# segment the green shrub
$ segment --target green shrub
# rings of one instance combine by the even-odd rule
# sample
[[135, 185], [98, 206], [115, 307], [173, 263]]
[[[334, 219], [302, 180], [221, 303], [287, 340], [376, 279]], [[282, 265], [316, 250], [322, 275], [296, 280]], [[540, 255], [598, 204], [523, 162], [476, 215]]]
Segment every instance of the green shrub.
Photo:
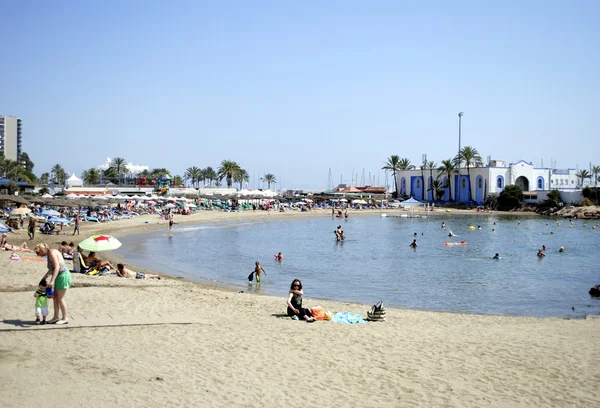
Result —
[[592, 206], [594, 205], [592, 201], [588, 198], [584, 198], [579, 202], [579, 206], [583, 206], [581, 207], [588, 206]]
[[523, 194], [522, 190], [519, 186], [515, 185], [510, 185], [505, 187], [503, 191], [499, 194], [497, 202], [499, 210], [505, 211], [522, 208], [523, 200]]

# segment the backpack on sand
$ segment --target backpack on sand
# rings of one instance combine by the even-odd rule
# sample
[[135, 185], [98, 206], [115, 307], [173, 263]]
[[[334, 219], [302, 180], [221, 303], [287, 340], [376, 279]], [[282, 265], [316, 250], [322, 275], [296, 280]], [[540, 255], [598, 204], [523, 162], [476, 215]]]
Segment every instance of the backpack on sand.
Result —
[[386, 313], [385, 309], [383, 305], [383, 301], [381, 301], [372, 306], [374, 307], [372, 307], [367, 313], [368, 319], [366, 320], [373, 321], [380, 321], [382, 322], [386, 320]]

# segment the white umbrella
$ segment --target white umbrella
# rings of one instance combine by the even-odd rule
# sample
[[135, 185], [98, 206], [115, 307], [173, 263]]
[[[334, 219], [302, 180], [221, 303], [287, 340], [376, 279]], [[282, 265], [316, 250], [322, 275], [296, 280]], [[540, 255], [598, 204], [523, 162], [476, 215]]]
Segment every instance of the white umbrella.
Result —
[[176, 205], [171, 203], [170, 203], [166, 205], [165, 204], [164, 208], [171, 209], [176, 207]]
[[194, 203], [189, 203], [185, 205], [186, 207], [197, 208], [197, 205], [193, 204]]
[[113, 250], [118, 248], [122, 245], [120, 241], [116, 238], [111, 236], [105, 235], [95, 235], [83, 241], [78, 246], [84, 250], [96, 252]]
[[22, 215], [31, 213], [31, 211], [29, 208], [21, 207], [23, 208], [18, 208], [12, 211], [11, 211], [9, 215], [13, 216], [18, 215]]
[[305, 202], [300, 201], [295, 203], [293, 204], [300, 205], [306, 205], [306, 202]]
[[342, 202], [347, 202], [348, 200], [344, 198], [343, 198], [338, 201]]
[[45, 194], [44, 194], [40, 197], [45, 198], [53, 198], [53, 196], [47, 193]]
[[74, 199], [78, 198], [78, 195], [73, 193], [69, 194], [65, 197], [69, 199]]
[[60, 212], [59, 212], [55, 210], [49, 209], [48, 210], [44, 210], [42, 211], [42, 215], [47, 215], [45, 216], [53, 217], [60, 216]]
[[307, 202], [309, 203], [312, 203], [314, 201], [311, 199], [306, 198], [306, 199], [303, 200]]

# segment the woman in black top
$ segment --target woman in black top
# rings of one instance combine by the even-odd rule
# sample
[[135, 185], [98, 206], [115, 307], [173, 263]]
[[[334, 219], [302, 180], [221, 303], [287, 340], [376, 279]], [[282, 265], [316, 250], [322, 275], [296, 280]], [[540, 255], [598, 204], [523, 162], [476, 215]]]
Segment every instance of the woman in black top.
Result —
[[303, 293], [301, 280], [295, 279], [291, 285], [287, 302], [287, 314], [291, 317], [296, 316], [300, 320], [304, 320], [308, 322], [314, 322], [315, 320], [311, 313], [309, 309], [302, 308], [302, 297]]

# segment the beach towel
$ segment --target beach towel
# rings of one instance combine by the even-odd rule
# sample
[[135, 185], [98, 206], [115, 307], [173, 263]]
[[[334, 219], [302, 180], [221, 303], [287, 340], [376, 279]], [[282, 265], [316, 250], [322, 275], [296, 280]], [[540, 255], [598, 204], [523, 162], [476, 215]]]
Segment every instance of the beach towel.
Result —
[[366, 323], [363, 319], [361, 314], [357, 314], [350, 312], [337, 312], [333, 317], [333, 321], [337, 323], [356, 324], [364, 324]]
[[45, 258], [38, 258], [22, 257], [21, 260], [26, 261], [32, 261], [45, 262], [48, 260]]
[[331, 312], [327, 312], [320, 307], [318, 306], [311, 309], [311, 313], [313, 317], [317, 320], [331, 320], [333, 315]]

